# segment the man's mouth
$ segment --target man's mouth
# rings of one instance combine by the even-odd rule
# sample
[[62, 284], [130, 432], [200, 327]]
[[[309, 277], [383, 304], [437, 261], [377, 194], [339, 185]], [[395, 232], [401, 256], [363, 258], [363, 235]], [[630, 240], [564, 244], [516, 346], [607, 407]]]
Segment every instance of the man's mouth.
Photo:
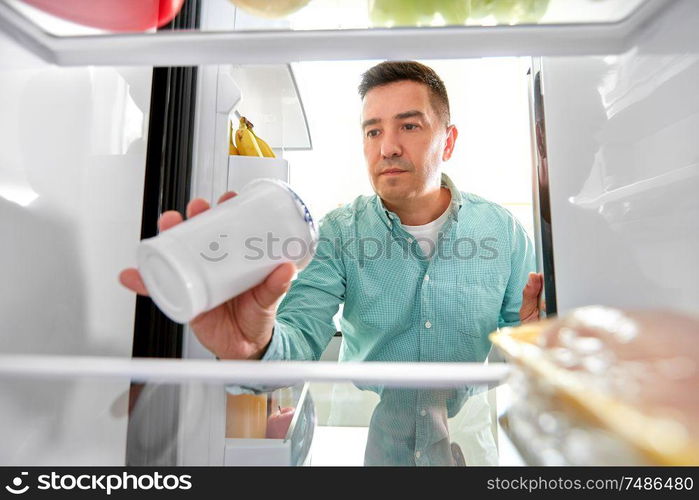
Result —
[[392, 169], [388, 169], [380, 173], [382, 174], [379, 175], [396, 175], [407, 172], [405, 170], [394, 168], [390, 168]]

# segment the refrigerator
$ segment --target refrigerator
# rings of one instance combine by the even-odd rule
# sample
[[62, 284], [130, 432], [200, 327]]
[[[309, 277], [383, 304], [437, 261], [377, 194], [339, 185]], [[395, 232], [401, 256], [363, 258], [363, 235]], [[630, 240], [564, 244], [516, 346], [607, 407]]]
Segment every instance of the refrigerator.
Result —
[[[699, 128], [699, 4], [692, 0], [548, 0], [488, 11], [483, 2], [445, 2], [442, 11], [407, 12], [380, 1], [310, 0], [296, 11], [270, 19], [225, 0], [187, 0], [168, 22], [146, 11], [143, 26], [106, 27], [98, 12], [76, 17], [86, 7], [74, 1], [75, 11], [47, 11], [40, 1], [0, 1], [0, 261], [2, 265], [0, 390], [3, 396], [1, 464], [10, 465], [157, 465], [310, 464], [313, 439], [341, 439], [346, 447], [363, 440], [376, 400], [354, 386], [387, 381], [417, 388], [502, 384], [511, 368], [497, 359], [476, 366], [342, 366], [332, 361], [258, 366], [216, 361], [186, 326], [170, 322], [147, 298], [135, 296], [117, 284], [118, 271], [133, 264], [139, 240], [157, 234], [157, 216], [165, 210], [184, 211], [187, 201], [200, 196], [213, 202], [223, 191], [236, 191], [257, 177], [271, 177], [295, 184], [295, 164], [284, 156], [315, 149], [307, 106], [293, 67], [301, 62], [344, 62], [416, 59], [422, 61], [517, 57], [528, 89], [530, 139], [531, 217], [539, 270], [544, 273], [545, 315], [556, 316], [590, 304], [629, 309], [663, 309], [699, 315], [699, 147], [696, 139]], [[225, 381], [276, 385], [266, 404], [297, 407], [296, 417], [279, 439], [231, 441], [226, 435]], [[246, 115], [276, 153], [276, 159], [228, 155], [228, 128]], [[496, 393], [490, 391], [483, 411], [491, 412], [489, 429], [499, 450], [511, 450], [513, 463], [544, 459], [518, 454], [498, 425]], [[346, 422], [332, 413], [332, 394], [360, 410]], [[336, 416], [345, 435], [327, 433]]]

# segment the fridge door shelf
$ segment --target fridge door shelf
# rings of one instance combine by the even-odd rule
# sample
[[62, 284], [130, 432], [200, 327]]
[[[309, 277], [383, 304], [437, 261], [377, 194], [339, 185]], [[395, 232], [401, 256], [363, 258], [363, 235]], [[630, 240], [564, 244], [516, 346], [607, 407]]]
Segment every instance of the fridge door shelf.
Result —
[[228, 169], [228, 189], [238, 192], [248, 183], [253, 180], [259, 178], [270, 178], [279, 179], [289, 183], [289, 169], [288, 162], [281, 158], [265, 158], [233, 155], [229, 156]]
[[288, 426], [285, 436], [276, 438], [268, 436], [264, 438], [254, 438], [226, 437], [225, 442], [225, 448], [223, 462], [225, 466], [245, 466], [256, 465], [273, 466], [303, 465], [307, 462], [316, 424], [316, 416], [313, 402], [309, 389], [309, 383], [284, 389], [293, 399], [294, 415]]
[[48, 62], [63, 66], [88, 65], [109, 65], [186, 66], [208, 64], [263, 64], [302, 61], [364, 59], [417, 59], [504, 56], [554, 56], [619, 54], [629, 50], [655, 20], [677, 4], [682, 0], [648, 0], [636, 2], [636, 8], [622, 18], [577, 22], [575, 18], [563, 23], [507, 25], [467, 25], [463, 26], [329, 29], [267, 29], [227, 31], [161, 31], [148, 33], [106, 34], [82, 29], [80, 35], [59, 36], [46, 30], [35, 21], [34, 16], [21, 14], [16, 1], [0, 3], [0, 31], [15, 39], [26, 48]]

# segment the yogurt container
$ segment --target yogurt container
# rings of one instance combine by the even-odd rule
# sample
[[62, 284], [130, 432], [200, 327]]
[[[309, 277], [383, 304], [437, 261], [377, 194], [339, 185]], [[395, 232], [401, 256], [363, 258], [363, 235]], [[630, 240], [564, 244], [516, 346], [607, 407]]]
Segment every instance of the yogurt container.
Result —
[[318, 232], [308, 208], [287, 183], [274, 179], [256, 179], [245, 186], [237, 196], [224, 202], [153, 237], [142, 241], [138, 250], [138, 269], [151, 297], [160, 310], [176, 323], [187, 323], [201, 313], [212, 309], [262, 282], [279, 265], [286, 262], [294, 262], [298, 269], [303, 269], [314, 256], [318, 238]]

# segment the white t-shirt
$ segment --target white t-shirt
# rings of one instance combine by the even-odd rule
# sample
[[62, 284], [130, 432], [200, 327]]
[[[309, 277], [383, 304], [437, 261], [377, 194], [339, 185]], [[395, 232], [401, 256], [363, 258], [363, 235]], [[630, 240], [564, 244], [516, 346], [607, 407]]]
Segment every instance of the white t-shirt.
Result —
[[417, 226], [402, 225], [405, 230], [417, 241], [424, 255], [430, 257], [433, 255], [439, 232], [448, 217], [449, 206], [446, 211], [435, 220], [426, 224]]

